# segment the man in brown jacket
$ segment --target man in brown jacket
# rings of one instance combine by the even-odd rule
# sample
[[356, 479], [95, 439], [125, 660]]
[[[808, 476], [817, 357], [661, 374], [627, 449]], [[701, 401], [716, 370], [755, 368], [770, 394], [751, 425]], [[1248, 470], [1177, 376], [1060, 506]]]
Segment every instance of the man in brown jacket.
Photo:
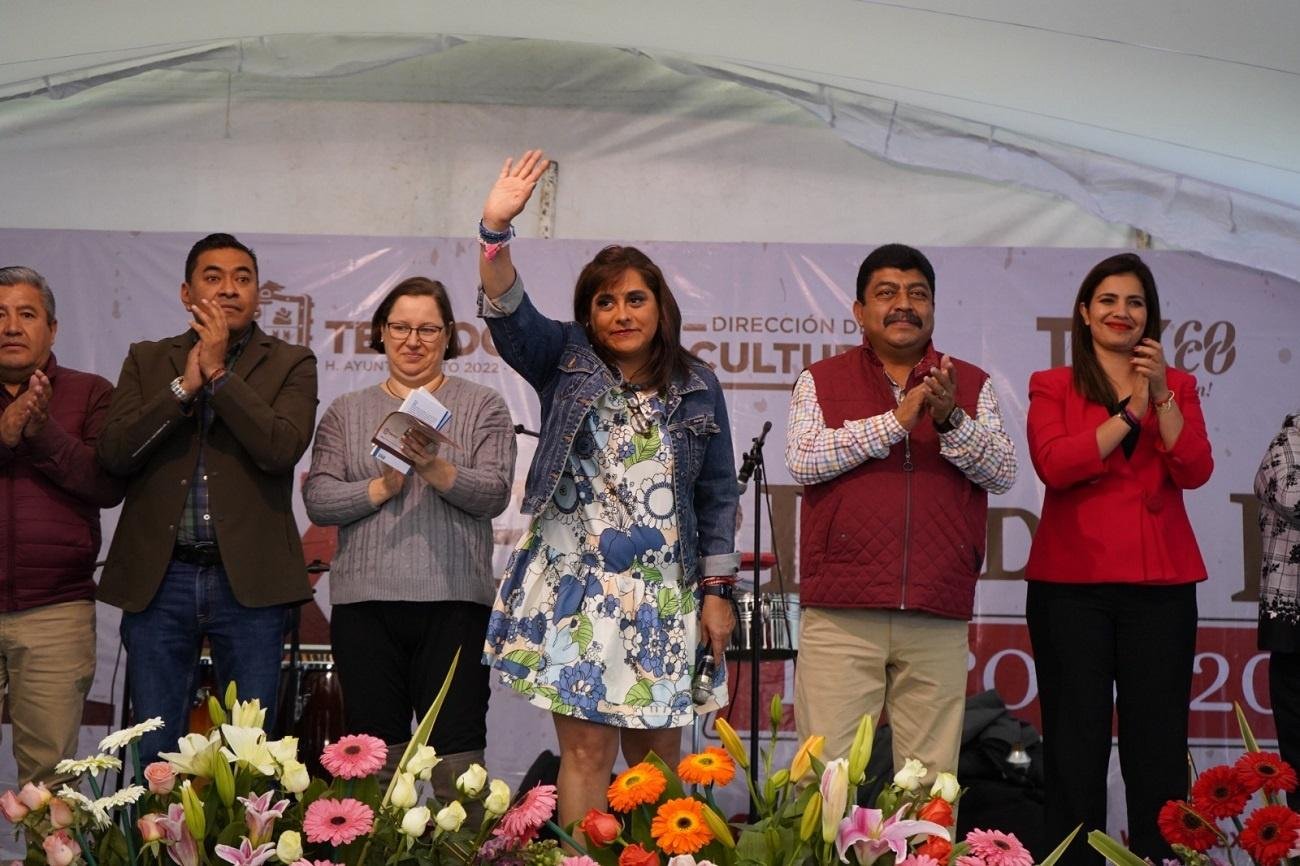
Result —
[[112, 386], [105, 378], [59, 365], [51, 351], [58, 328], [54, 297], [43, 276], [27, 267], [4, 267], [0, 269], [0, 708], [9, 703], [19, 784], [36, 781], [54, 785], [58, 761], [75, 756], [85, 698], [95, 671], [95, 619], [93, 570], [101, 546], [100, 510], [121, 502], [123, 484], [103, 471], [95, 461], [95, 446], [107, 416]]
[[273, 724], [286, 610], [311, 597], [299, 536], [291, 505], [294, 467], [312, 439], [317, 401], [316, 359], [311, 351], [265, 334], [253, 321], [258, 309], [258, 274], [255, 253], [229, 234], [213, 234], [196, 243], [187, 258], [180, 298], [192, 317], [188, 331], [169, 339], [132, 344], [120, 375], [97, 455], [110, 472], [129, 479], [125, 502], [100, 585], [99, 600], [123, 608], [121, 633], [127, 649], [131, 699], [137, 720], [161, 715], [166, 727], [143, 738], [142, 759], [174, 747], [185, 731], [193, 675], [204, 636], [210, 643], [219, 687], [236, 680], [241, 699], [259, 699]]

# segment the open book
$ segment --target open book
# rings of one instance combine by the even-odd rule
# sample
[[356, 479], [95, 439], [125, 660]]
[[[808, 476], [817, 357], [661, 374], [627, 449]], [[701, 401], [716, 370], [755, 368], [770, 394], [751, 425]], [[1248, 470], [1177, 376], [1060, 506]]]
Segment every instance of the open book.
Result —
[[451, 424], [451, 412], [430, 393], [422, 389], [414, 389], [408, 395], [397, 410], [387, 415], [372, 437], [371, 455], [404, 474], [410, 474], [412, 466], [402, 455], [402, 439], [408, 432], [425, 442], [437, 441], [441, 447], [457, 447], [442, 431]]

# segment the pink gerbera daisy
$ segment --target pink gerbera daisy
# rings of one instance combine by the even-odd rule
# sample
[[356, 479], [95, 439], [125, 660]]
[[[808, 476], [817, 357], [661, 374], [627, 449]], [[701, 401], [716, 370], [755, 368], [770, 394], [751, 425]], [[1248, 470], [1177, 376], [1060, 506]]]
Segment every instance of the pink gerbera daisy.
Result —
[[352, 798], [338, 800], [323, 798], [315, 801], [308, 807], [303, 823], [303, 829], [309, 841], [313, 843], [327, 842], [336, 846], [345, 845], [370, 832], [373, 821], [373, 813], [369, 806]]
[[914, 853], [900, 862], [897, 866], [943, 866], [936, 859], [927, 855]]
[[552, 785], [537, 785], [526, 793], [515, 806], [505, 813], [494, 830], [494, 835], [520, 843], [530, 840], [541, 826], [553, 815], [556, 804], [556, 787]]
[[363, 778], [377, 772], [384, 765], [387, 755], [387, 745], [377, 737], [364, 734], [342, 736], [337, 742], [327, 745], [321, 754], [321, 763], [334, 777], [349, 779]]
[[986, 866], [983, 860], [976, 856], [967, 854], [957, 857], [954, 862], [956, 866]]
[[974, 829], [967, 834], [966, 841], [970, 847], [970, 853], [979, 858], [989, 866], [1033, 866], [1033, 857], [1013, 834], [1009, 834], [994, 830], [984, 830]]
[[339, 864], [328, 860], [320, 860], [312, 861], [304, 858], [296, 861], [291, 866], [343, 866], [343, 864]]

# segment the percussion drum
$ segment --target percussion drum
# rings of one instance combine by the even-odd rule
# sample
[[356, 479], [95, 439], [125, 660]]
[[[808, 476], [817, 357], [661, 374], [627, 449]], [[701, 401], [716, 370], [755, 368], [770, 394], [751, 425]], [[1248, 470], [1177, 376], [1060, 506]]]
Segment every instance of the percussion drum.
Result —
[[[765, 660], [778, 660], [796, 658], [798, 650], [798, 636], [800, 621], [800, 603], [798, 594], [788, 593], [765, 593], [759, 595], [758, 611], [762, 617], [761, 640], [758, 657]], [[752, 625], [755, 608], [754, 593], [736, 593], [735, 598], [737, 613], [737, 621], [727, 653], [729, 658], [743, 660], [750, 657]]]

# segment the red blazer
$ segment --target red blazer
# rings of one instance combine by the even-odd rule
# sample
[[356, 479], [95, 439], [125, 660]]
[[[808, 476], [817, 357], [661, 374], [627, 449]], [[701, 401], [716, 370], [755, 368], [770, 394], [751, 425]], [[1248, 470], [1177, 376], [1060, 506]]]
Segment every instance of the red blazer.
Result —
[[1055, 582], [1177, 584], [1204, 580], [1207, 575], [1183, 502], [1182, 491], [1202, 486], [1211, 476], [1213, 460], [1193, 375], [1170, 368], [1167, 380], [1184, 417], [1184, 427], [1172, 450], [1164, 447], [1153, 408], [1144, 416], [1137, 446], [1129, 459], [1118, 446], [1103, 462], [1099, 455], [1094, 431], [1110, 414], [1106, 408], [1083, 398], [1073, 388], [1071, 367], [1035, 372], [1030, 378], [1027, 434], [1032, 462], [1046, 488], [1040, 521], [1032, 542], [1026, 573], [1027, 579]]

